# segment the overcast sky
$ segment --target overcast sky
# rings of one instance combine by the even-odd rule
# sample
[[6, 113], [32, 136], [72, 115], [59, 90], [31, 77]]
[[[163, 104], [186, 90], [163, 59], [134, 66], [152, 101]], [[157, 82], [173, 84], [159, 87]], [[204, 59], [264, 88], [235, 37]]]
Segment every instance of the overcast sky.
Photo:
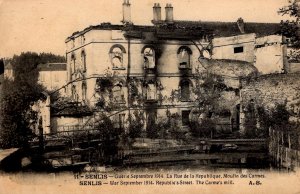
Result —
[[[122, 18], [122, 4], [123, 0], [0, 0], [0, 58], [5, 57], [10, 57], [14, 54], [19, 54], [24, 51], [47, 52], [63, 55], [65, 54], [65, 45], [64, 40], [75, 31], [79, 31], [91, 25], [95, 25], [104, 22], [119, 23]], [[164, 18], [164, 7], [167, 2], [172, 4], [174, 8], [174, 19], [179, 20], [225, 21], [236, 21], [239, 16], [243, 18], [245, 22], [265, 22], [276, 23], [285, 18], [277, 14], [278, 9], [287, 4], [288, 0], [130, 0], [131, 4], [132, 20], [135, 24], [142, 24], [151, 25], [152, 13], [152, 5], [157, 2], [161, 3], [162, 9], [162, 18]]]

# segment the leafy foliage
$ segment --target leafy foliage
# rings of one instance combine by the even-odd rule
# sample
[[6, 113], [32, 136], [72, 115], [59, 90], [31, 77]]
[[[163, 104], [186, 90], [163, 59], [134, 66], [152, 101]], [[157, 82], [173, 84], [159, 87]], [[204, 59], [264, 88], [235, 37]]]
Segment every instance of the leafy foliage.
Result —
[[297, 19], [299, 10], [299, 5], [296, 3], [299, 3], [295, 0], [289, 0], [289, 4], [288, 5], [283, 7], [279, 9], [278, 13], [284, 15], [288, 15], [292, 17], [296, 17]]
[[279, 130], [288, 131], [292, 128], [294, 128], [291, 126], [296, 125], [289, 122], [290, 113], [289, 112], [286, 108], [286, 104], [277, 104], [276, 107], [268, 111], [262, 106], [258, 106], [256, 107], [255, 108], [254, 103], [249, 103], [247, 106], [247, 110], [245, 114], [245, 136], [250, 138], [253, 137], [267, 137], [268, 135], [269, 128]]
[[95, 87], [96, 93], [99, 97], [95, 106], [105, 111], [111, 111], [116, 110], [120, 108], [119, 103], [114, 99], [113, 90], [114, 85], [121, 82], [125, 82], [124, 81], [119, 79], [116, 72], [112, 72], [108, 70], [105, 71], [105, 76], [97, 79], [96, 82], [96, 89]]
[[164, 136], [168, 136], [172, 138], [173, 139], [183, 139], [184, 137], [184, 135], [181, 130], [180, 125], [181, 125], [180, 122], [181, 118], [179, 114], [178, 113], [174, 113], [172, 114], [167, 111], [167, 122], [164, 122], [161, 127], [162, 130], [164, 130], [160, 133]]
[[129, 120], [130, 120], [129, 131], [129, 136], [130, 138], [134, 138], [141, 137], [142, 131], [144, 124], [144, 119], [143, 112], [141, 111], [135, 110], [132, 114], [134, 115], [129, 115], [128, 121]]
[[119, 150], [118, 146], [120, 139], [121, 131], [113, 127], [112, 128], [113, 124], [111, 120], [107, 115], [103, 114], [101, 114], [100, 117], [101, 117], [97, 123], [95, 123], [95, 126], [99, 133], [99, 138], [103, 140], [102, 146], [101, 148], [103, 151], [103, 157], [107, 160], [104, 162], [108, 163], [111, 163], [117, 155]]
[[5, 80], [3, 84], [3, 88], [1, 100], [1, 105], [0, 109], [1, 115], [1, 128], [0, 135], [1, 139], [0, 143], [2, 148], [17, 147], [21, 147], [26, 146], [30, 135], [32, 126], [34, 125], [37, 119], [37, 114], [31, 108], [36, 101], [42, 97], [42, 91], [45, 89], [37, 83], [38, 79], [38, 71], [36, 67], [40, 63], [41, 59], [39, 55], [35, 53], [27, 52], [28, 53], [23, 53], [19, 56], [15, 56], [10, 60], [13, 66], [14, 74], [14, 80]]
[[268, 135], [269, 128], [272, 124], [272, 120], [273, 120], [271, 117], [270, 113], [267, 112], [263, 106], [258, 106], [257, 109], [258, 120], [259, 128], [258, 132], [264, 137], [267, 137]]
[[193, 121], [192, 121], [190, 126], [191, 128], [191, 132], [194, 137], [204, 137], [208, 138], [212, 136], [212, 134], [214, 134], [216, 130], [216, 122], [215, 124], [214, 120], [208, 118], [204, 118], [201, 122]]
[[39, 55], [40, 59], [40, 63], [65, 63], [66, 61], [65, 57], [63, 56], [57, 55], [50, 53], [40, 53]]
[[297, 23], [299, 23], [299, 2], [298, 2], [295, 0], [290, 0], [288, 5], [284, 7], [279, 9], [278, 13], [282, 15], [288, 15], [295, 19], [295, 20], [290, 21], [290, 20], [285, 21], [281, 21], [280, 26], [281, 24], [281, 34], [289, 38], [290, 38], [291, 44], [294, 47], [300, 48], [300, 39], [298, 31], [298, 27]]
[[198, 72], [198, 76], [195, 79], [195, 87], [193, 87], [193, 91], [196, 97], [196, 101], [198, 105], [200, 114], [201, 113], [208, 113], [212, 111], [212, 110], [217, 111], [219, 106], [217, 101], [219, 101], [221, 96], [221, 92], [225, 91], [227, 88], [222, 77], [217, 75], [202, 73]]
[[39, 73], [37, 67], [39, 63], [54, 62], [65, 62], [65, 57], [56, 55], [49, 53], [43, 53], [39, 54], [31, 52], [27, 52], [16, 55], [12, 58], [7, 60], [7, 64], [9, 61], [12, 65], [14, 73], [14, 80], [5, 80], [3, 83], [3, 89], [1, 93], [0, 106], [0, 146], [2, 148], [19, 147], [23, 147], [27, 146], [28, 141], [31, 135], [33, 135], [31, 131], [37, 120], [37, 113], [31, 109], [36, 101], [45, 96], [41, 93], [46, 89], [37, 83]]

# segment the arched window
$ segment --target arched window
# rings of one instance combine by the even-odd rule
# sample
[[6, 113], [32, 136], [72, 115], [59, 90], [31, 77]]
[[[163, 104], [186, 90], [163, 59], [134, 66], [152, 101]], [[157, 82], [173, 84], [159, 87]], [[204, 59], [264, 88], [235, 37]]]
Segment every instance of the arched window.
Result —
[[120, 84], [118, 84], [114, 86], [112, 90], [113, 94], [114, 101], [118, 103], [122, 103], [125, 102], [124, 95], [122, 88], [122, 85]]
[[82, 51], [81, 54], [81, 60], [82, 66], [84, 73], [86, 70], [86, 55], [85, 51]]
[[123, 58], [123, 54], [127, 52], [126, 51], [125, 48], [121, 45], [115, 45], [110, 49], [110, 53], [111, 61], [113, 69], [124, 69]]
[[191, 84], [189, 80], [182, 80], [180, 83], [180, 89], [181, 101], [189, 101], [190, 99], [190, 86]]
[[152, 69], [155, 68], [155, 51], [152, 47], [146, 46], [142, 51], [142, 52], [144, 59], [144, 67], [148, 69]]
[[179, 48], [177, 54], [178, 54], [179, 64], [179, 68], [182, 69], [190, 68], [190, 57], [192, 53], [191, 49], [189, 47], [183, 46]]

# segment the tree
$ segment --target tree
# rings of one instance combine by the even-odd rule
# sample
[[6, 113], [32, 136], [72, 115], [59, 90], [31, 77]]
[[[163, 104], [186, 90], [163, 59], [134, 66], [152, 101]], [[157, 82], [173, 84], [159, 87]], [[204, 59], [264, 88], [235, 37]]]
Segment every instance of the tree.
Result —
[[111, 119], [105, 114], [101, 114], [99, 119], [95, 124], [95, 126], [99, 134], [98, 134], [102, 142], [100, 149], [103, 151], [103, 157], [105, 161], [103, 162], [108, 163], [110, 163], [114, 161], [114, 159], [118, 154], [119, 149], [118, 145], [120, 141], [120, 137], [121, 133], [120, 130], [117, 129], [113, 127], [113, 123]]
[[50, 53], [40, 53], [39, 55], [40, 59], [40, 63], [62, 63], [66, 62], [66, 60], [64, 56], [57, 55]]
[[280, 26], [281, 24], [281, 34], [285, 36], [290, 39], [290, 42], [293, 47], [295, 47], [300, 48], [300, 35], [298, 31], [299, 31], [299, 26], [298, 24], [300, 19], [299, 10], [299, 0], [289, 0], [289, 4], [279, 9], [278, 13], [282, 15], [289, 15], [294, 20], [281, 21]]
[[227, 90], [229, 88], [224, 84], [224, 80], [221, 76], [215, 75], [208, 73], [202, 73], [199, 71], [197, 71], [197, 75], [195, 78], [195, 87], [193, 87], [193, 92], [196, 98], [195, 100], [197, 107], [197, 109], [193, 111], [193, 118], [191, 122], [191, 131], [194, 136], [203, 137], [211, 137], [216, 130], [217, 124], [217, 120], [213, 117], [223, 110], [219, 102], [220, 101], [222, 92]]
[[134, 110], [131, 116], [130, 114], [128, 120], [131, 120], [128, 128], [129, 128], [129, 137], [134, 139], [135, 138], [141, 137], [142, 133], [142, 129], [144, 125], [144, 121], [145, 119], [142, 111], [136, 110]]
[[272, 127], [277, 126], [283, 128], [287, 125], [289, 124], [289, 120], [290, 114], [286, 108], [286, 104], [278, 104], [272, 112], [271, 118], [272, 120]]
[[21, 147], [26, 147], [31, 134], [32, 128], [37, 122], [37, 113], [31, 109], [36, 101], [43, 97], [42, 93], [45, 89], [38, 83], [38, 77], [39, 73], [37, 68], [38, 64], [45, 62], [57, 62], [56, 60], [62, 61], [64, 57], [44, 53], [40, 54], [29, 52], [25, 52], [18, 56], [16, 55], [11, 59], [7, 60], [12, 64], [14, 73], [14, 80], [5, 80], [3, 83], [3, 89], [0, 101], [1, 104], [0, 109], [0, 148]]

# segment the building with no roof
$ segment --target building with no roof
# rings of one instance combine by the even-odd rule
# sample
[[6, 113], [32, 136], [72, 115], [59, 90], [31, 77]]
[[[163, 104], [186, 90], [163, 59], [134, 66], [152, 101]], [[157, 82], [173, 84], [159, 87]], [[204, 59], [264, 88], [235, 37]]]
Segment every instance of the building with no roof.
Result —
[[[151, 26], [135, 25], [131, 19], [131, 6], [129, 1], [125, 0], [123, 4], [123, 24], [116, 25], [108, 23], [88, 27], [82, 31], [76, 32], [66, 39], [67, 75], [68, 86], [67, 93], [74, 101], [92, 107], [95, 112], [107, 111], [113, 120], [116, 128], [125, 128], [137, 112], [141, 113], [143, 120], [143, 130], [146, 130], [169, 115], [177, 115], [180, 128], [183, 132], [188, 131], [191, 118], [195, 108], [198, 108], [197, 99], [193, 88], [197, 87], [195, 79], [199, 73], [210, 73], [223, 77], [225, 83], [229, 89], [221, 94], [221, 102], [226, 110], [228, 119], [233, 128], [238, 129], [240, 106], [239, 97], [240, 79], [255, 76], [258, 72], [265, 73], [271, 73], [279, 71], [285, 67], [284, 45], [282, 39], [258, 39], [261, 37], [278, 34], [280, 28], [279, 24], [259, 23], [245, 23], [241, 18], [236, 22], [221, 22], [187, 21], [175, 20], [172, 4], [165, 5], [165, 20], [161, 16], [162, 9], [159, 3], [155, 3], [153, 7], [153, 18]], [[272, 61], [267, 63], [260, 58], [272, 54], [273, 50], [263, 50], [264, 46], [272, 47], [272, 45], [279, 45], [272, 60], [281, 60], [275, 69], [263, 67], [272, 65]], [[93, 119], [88, 122], [95, 122], [97, 115]]]

